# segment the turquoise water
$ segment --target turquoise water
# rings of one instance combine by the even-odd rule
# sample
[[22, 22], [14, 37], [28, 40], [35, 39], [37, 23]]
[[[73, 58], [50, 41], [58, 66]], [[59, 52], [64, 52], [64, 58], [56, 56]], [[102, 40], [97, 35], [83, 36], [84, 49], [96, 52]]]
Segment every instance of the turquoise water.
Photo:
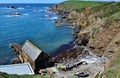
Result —
[[[47, 10], [48, 7], [54, 5], [52, 4], [1, 4], [0, 7], [0, 64], [6, 64], [10, 63], [10, 60], [14, 57], [15, 57], [14, 53], [10, 47], [10, 43], [14, 43], [14, 42], [18, 43], [22, 45], [25, 41], [25, 40], [29, 40], [31, 41], [40, 48], [47, 53], [51, 53], [52, 52], [64, 44], [66, 44], [74, 39], [73, 38], [72, 34], [72, 29], [65, 26], [60, 27], [56, 27], [54, 22], [52, 21], [54, 20], [58, 20], [55, 13], [49, 12]], [[18, 12], [22, 14], [21, 16], [11, 16], [8, 14], [11, 14], [15, 13]], [[14, 9], [10, 9], [6, 7], [9, 6], [15, 6], [20, 8]], [[50, 17], [48, 16], [51, 15]]]

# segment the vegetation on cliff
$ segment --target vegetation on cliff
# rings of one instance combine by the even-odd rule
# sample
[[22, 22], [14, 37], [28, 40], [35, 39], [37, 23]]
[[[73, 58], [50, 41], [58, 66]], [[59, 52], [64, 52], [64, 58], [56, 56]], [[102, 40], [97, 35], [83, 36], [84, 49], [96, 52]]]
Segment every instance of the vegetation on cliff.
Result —
[[118, 57], [114, 63], [108, 70], [107, 74], [107, 78], [120, 78], [120, 51], [119, 49]]
[[6, 73], [0, 72], [0, 78], [49, 78], [49, 77], [37, 75], [19, 75], [11, 74], [11, 75]]
[[59, 14], [59, 11], [62, 15], [67, 12], [68, 12], [70, 13], [66, 15], [66, 17], [68, 20], [72, 20], [73, 22], [72, 24], [76, 25], [80, 25], [84, 27], [85, 27], [97, 21], [106, 17], [112, 16], [111, 15], [116, 13], [119, 12], [120, 8], [120, 3], [118, 2], [114, 3], [116, 2], [92, 2], [76, 1], [67, 1], [65, 2], [64, 2], [54, 6], [53, 9], [57, 10]]
[[80, 1], [65, 1], [65, 2], [55, 5], [59, 7], [57, 8], [59, 8], [63, 9], [64, 7], [64, 9], [74, 11], [72, 10], [79, 11], [81, 9], [85, 8], [89, 6], [93, 7], [105, 4], [104, 2], [95, 2], [89, 1], [91, 2], [87, 1], [88, 2]]

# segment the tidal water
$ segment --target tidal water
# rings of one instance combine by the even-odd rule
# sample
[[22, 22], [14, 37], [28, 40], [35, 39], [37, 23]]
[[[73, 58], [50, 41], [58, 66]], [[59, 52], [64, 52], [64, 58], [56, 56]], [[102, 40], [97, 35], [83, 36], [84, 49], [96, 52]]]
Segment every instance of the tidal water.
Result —
[[[12, 59], [16, 56], [15, 55], [11, 48], [10, 49], [10, 44], [15, 42], [20, 44], [21, 46], [26, 41], [24, 40], [29, 40], [33, 42], [37, 47], [41, 48], [44, 52], [49, 53], [53, 52], [57, 49], [63, 45], [68, 43], [73, 40], [73, 37], [71, 33], [72, 33], [72, 29], [65, 26], [57, 27], [53, 21], [55, 20], [59, 20], [57, 17], [57, 15], [55, 13], [47, 11], [48, 7], [55, 5], [53, 4], [0, 4], [0, 64], [9, 64], [11, 60]], [[16, 13], [20, 13], [22, 15], [20, 16], [10, 16], [10, 14], [14, 14]], [[17, 8], [15, 9], [8, 8], [11, 6], [15, 6]]]

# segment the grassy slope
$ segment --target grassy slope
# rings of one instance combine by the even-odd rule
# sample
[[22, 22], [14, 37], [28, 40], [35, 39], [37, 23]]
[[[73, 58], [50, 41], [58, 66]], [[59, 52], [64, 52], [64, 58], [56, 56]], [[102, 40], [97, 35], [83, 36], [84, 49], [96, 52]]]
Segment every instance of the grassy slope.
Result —
[[91, 2], [87, 1], [88, 2], [80, 1], [67, 1], [65, 2], [64, 2], [60, 4], [58, 4], [58, 6], [66, 9], [74, 10], [78, 10], [89, 6], [94, 7], [96, 6], [105, 4], [105, 2], [95, 2], [89, 1]]
[[[107, 74], [107, 78], [120, 78], [120, 50], [119, 48], [117, 55], [118, 53], [118, 58], [116, 58], [116, 60], [114, 64], [113, 64], [111, 68], [109, 68]], [[110, 16], [109, 19], [113, 20], [115, 18], [120, 16], [120, 12], [116, 12], [116, 13]]]
[[50, 78], [48, 77], [37, 75], [20, 75], [22, 76], [16, 75], [9, 75], [5, 73], [1, 73], [0, 71], [0, 78]]
[[118, 12], [117, 12], [110, 16], [109, 19], [111, 19], [111, 20], [115, 18], [120, 16], [120, 11]]
[[99, 16], [103, 17], [107, 17], [110, 16], [115, 13], [120, 11], [120, 3], [109, 3], [99, 6], [93, 8], [90, 13], [92, 13], [90, 14], [97, 12], [102, 11], [104, 12], [99, 15]]
[[117, 59], [116, 60], [116, 61], [112, 67], [108, 69], [107, 76], [107, 78], [120, 78], [120, 51], [119, 49], [119, 54]]

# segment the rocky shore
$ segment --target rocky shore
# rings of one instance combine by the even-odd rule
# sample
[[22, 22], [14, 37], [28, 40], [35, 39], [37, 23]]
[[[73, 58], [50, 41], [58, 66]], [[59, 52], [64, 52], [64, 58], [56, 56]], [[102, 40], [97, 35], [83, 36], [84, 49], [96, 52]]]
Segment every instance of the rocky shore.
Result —
[[76, 40], [72, 40], [74, 41], [71, 41], [67, 44], [64, 44], [60, 47], [51, 53], [50, 52], [50, 56], [54, 58], [55, 57], [60, 54], [65, 52], [66, 51], [71, 49], [75, 46], [74, 42]]

